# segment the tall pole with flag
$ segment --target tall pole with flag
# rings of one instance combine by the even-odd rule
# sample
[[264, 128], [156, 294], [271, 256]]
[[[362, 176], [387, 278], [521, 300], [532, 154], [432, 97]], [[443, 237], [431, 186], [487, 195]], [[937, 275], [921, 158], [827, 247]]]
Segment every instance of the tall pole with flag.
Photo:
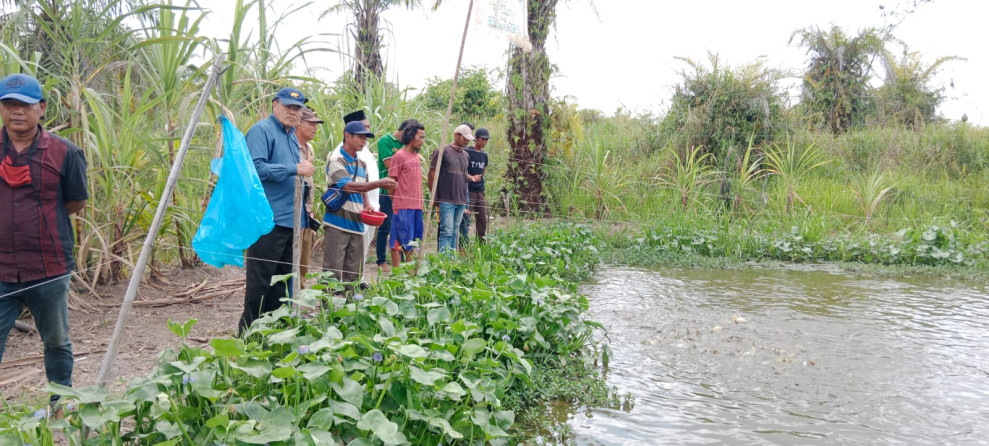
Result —
[[435, 171], [435, 177], [431, 179], [432, 185], [430, 189], [430, 199], [426, 214], [426, 221], [424, 226], [423, 239], [416, 260], [416, 266], [415, 271], [418, 272], [418, 266], [421, 261], [423, 255], [426, 242], [431, 227], [432, 211], [435, 205], [435, 196], [438, 182], [437, 180], [440, 174], [443, 161], [444, 149], [447, 142], [447, 136], [451, 114], [461, 67], [462, 59], [467, 35], [470, 23], [471, 14], [475, 0], [470, 0], [461, 43], [454, 77], [452, 83], [450, 96], [441, 134], [441, 141]]
[[[504, 38], [513, 44], [526, 50], [530, 48], [527, 31], [527, 22], [528, 0], [470, 0], [454, 77], [452, 83], [450, 96], [441, 134], [440, 152], [438, 156], [435, 171], [438, 178], [443, 161], [443, 149], [447, 142], [447, 135], [461, 67], [464, 49], [472, 15], [475, 19], [475, 23], [494, 35]], [[438, 181], [434, 178], [430, 193], [430, 200], [427, 209], [423, 240], [416, 260], [417, 268], [424, 252], [424, 248], [431, 226], [432, 211], [435, 205], [435, 194]]]

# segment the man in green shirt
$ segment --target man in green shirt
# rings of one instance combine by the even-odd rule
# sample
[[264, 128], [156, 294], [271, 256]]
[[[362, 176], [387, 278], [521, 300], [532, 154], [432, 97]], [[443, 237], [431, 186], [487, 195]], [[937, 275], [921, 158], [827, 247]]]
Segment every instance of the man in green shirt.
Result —
[[[389, 268], [387, 259], [388, 247], [388, 242], [392, 221], [393, 208], [392, 199], [387, 190], [381, 188], [379, 198], [379, 211], [385, 213], [387, 217], [377, 230], [376, 240], [376, 263], [380, 271], [388, 272]], [[413, 120], [409, 119], [402, 122], [397, 131], [392, 134], [388, 134], [380, 138], [377, 143], [378, 162], [379, 178], [387, 178], [391, 157], [404, 146], [400, 141], [401, 135], [408, 124]]]

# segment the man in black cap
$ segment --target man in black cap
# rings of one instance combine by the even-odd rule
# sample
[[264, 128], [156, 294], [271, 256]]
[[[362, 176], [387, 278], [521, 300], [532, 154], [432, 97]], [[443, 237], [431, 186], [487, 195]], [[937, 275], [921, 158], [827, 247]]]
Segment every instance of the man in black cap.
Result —
[[479, 242], [483, 243], [486, 232], [487, 216], [487, 205], [485, 195], [484, 175], [488, 161], [488, 155], [484, 150], [490, 137], [489, 131], [485, 128], [478, 128], [475, 132], [475, 140], [473, 146], [467, 147], [469, 162], [467, 170], [467, 180], [469, 200], [468, 205], [468, 212], [465, 213], [461, 227], [461, 240], [463, 245], [467, 244], [469, 227], [472, 216], [476, 223], [476, 236]]
[[302, 110], [308, 100], [302, 92], [294, 88], [286, 87], [278, 91], [272, 99], [272, 115], [251, 126], [246, 135], [246, 142], [273, 213], [275, 226], [271, 232], [259, 238], [247, 251], [246, 264], [246, 287], [244, 311], [239, 323], [240, 333], [262, 314], [277, 309], [283, 303], [279, 300], [287, 295], [287, 286], [283, 284], [270, 285], [273, 275], [283, 275], [292, 273], [294, 228], [296, 221], [303, 227], [308, 227], [308, 217], [304, 211], [296, 216], [294, 204], [296, 175], [311, 176], [314, 172], [314, 166], [310, 161], [302, 159], [300, 147], [295, 128], [300, 125]]

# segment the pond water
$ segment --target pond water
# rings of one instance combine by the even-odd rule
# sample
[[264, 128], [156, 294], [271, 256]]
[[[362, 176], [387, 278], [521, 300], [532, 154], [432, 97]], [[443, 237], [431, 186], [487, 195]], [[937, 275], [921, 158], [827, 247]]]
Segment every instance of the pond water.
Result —
[[889, 279], [847, 274], [824, 266], [804, 269], [729, 271], [654, 270], [606, 268], [598, 272], [595, 282], [581, 288], [591, 301], [590, 318], [606, 325], [614, 354], [606, 377], [608, 384], [634, 396], [631, 410], [571, 408], [569, 424], [578, 444], [597, 445], [707, 444], [862, 445], [889, 444], [989, 444], [989, 297], [986, 284], [933, 279]]

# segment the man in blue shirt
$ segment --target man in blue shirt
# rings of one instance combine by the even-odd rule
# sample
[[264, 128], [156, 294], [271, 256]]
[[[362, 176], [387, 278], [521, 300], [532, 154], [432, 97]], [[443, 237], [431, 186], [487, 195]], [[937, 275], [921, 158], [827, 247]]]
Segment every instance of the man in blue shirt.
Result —
[[314, 165], [309, 161], [301, 158], [300, 146], [294, 128], [300, 125], [302, 109], [308, 99], [297, 89], [287, 87], [278, 91], [272, 101], [272, 114], [251, 127], [246, 134], [246, 142], [273, 213], [275, 226], [271, 232], [263, 236], [248, 249], [246, 263], [246, 286], [244, 311], [239, 323], [240, 333], [262, 314], [277, 309], [281, 304], [280, 299], [287, 295], [287, 287], [283, 284], [270, 285], [272, 276], [291, 273], [293, 258], [293, 232], [296, 221], [300, 222], [301, 227], [306, 227], [308, 222], [304, 212], [296, 215], [294, 209], [296, 175], [311, 176], [314, 172]]

